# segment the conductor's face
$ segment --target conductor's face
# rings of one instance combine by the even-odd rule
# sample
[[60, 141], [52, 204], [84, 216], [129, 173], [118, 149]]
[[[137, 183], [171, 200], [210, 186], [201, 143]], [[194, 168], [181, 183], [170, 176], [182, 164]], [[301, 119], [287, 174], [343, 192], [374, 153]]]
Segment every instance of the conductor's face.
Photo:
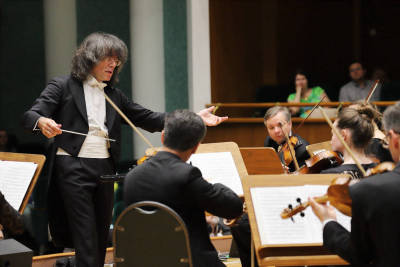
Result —
[[107, 57], [102, 60], [95, 65], [92, 70], [91, 73], [99, 82], [110, 81], [111, 78], [116, 67], [120, 65], [121, 63], [119, 59], [115, 56], [111, 57]]
[[265, 125], [268, 131], [269, 135], [273, 140], [279, 144], [283, 143], [285, 140], [285, 131], [288, 135], [290, 133], [292, 125], [291, 122], [287, 122], [286, 119], [285, 115], [283, 112], [279, 112], [274, 116], [265, 121], [264, 122]]

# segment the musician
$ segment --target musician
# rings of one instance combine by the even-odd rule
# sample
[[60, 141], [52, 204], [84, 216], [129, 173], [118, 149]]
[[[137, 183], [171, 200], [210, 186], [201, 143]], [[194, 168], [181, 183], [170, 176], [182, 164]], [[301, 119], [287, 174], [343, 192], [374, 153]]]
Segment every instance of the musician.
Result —
[[[265, 139], [264, 144], [265, 147], [273, 147], [278, 153], [282, 163], [284, 164], [284, 151], [282, 151], [282, 148], [286, 142], [285, 133], [292, 137], [292, 129], [291, 115], [289, 111], [286, 107], [276, 106], [275, 107], [269, 108], [265, 114], [264, 119], [264, 125], [266, 126], [269, 136]], [[310, 157], [305, 147], [310, 144], [297, 134], [293, 134], [299, 140], [293, 145], [295, 152], [295, 156], [297, 159], [300, 168], [304, 164], [306, 160]], [[296, 170], [293, 160], [288, 167], [289, 171], [292, 172]]]
[[193, 266], [200, 267], [226, 266], [218, 259], [218, 255], [210, 240], [205, 217], [205, 211], [224, 218], [234, 218], [242, 214], [243, 204], [239, 197], [229, 188], [221, 184], [211, 184], [206, 181], [198, 168], [186, 163], [189, 158], [197, 149], [206, 132], [206, 128], [201, 118], [192, 112], [185, 110], [178, 110], [166, 115], [164, 128], [161, 138], [163, 149], [147, 161], [130, 171], [126, 176], [124, 188], [124, 198], [126, 205], [145, 200], [160, 202], [170, 207], [180, 215], [188, 228], [190, 243], [193, 259]]
[[[304, 70], [298, 69], [295, 73], [295, 88], [296, 92], [289, 95], [287, 101], [290, 103], [316, 103], [323, 99], [323, 102], [331, 102], [325, 91], [319, 86], [309, 87], [310, 84], [309, 79], [309, 75]], [[292, 115], [300, 114], [299, 117], [306, 118], [308, 114], [312, 109], [312, 107], [290, 107], [289, 109]]]
[[[292, 129], [291, 115], [289, 111], [286, 107], [276, 106], [268, 109], [264, 117], [264, 123], [270, 136], [265, 139], [264, 144], [265, 147], [273, 147], [278, 153], [282, 163], [284, 164], [284, 155], [281, 147], [286, 143], [285, 132], [289, 135], [291, 135]], [[248, 215], [245, 214], [238, 220], [236, 225], [231, 227], [231, 232], [237, 246], [242, 266], [247, 267], [251, 267], [251, 256], [250, 252], [251, 248], [251, 232], [249, 224]], [[295, 153], [299, 166], [301, 167], [309, 157], [306, 147], [309, 143], [300, 136], [295, 134], [299, 141], [294, 146]], [[295, 166], [293, 160], [289, 165], [288, 170], [291, 172], [295, 171]], [[256, 260], [254, 266], [258, 266]]]
[[23, 233], [24, 231], [24, 226], [22, 218], [18, 212], [11, 206], [5, 198], [3, 194], [0, 191], [0, 239], [4, 239], [4, 235], [3, 231], [7, 234], [12, 236], [15, 235], [19, 235]]
[[[333, 125], [339, 132], [348, 146], [352, 150], [355, 157], [363, 167], [365, 169], [371, 168], [376, 165], [369, 156], [365, 154], [365, 150], [372, 138], [374, 133], [374, 128], [372, 122], [374, 118], [373, 112], [369, 107], [360, 108], [359, 109], [347, 108], [341, 110]], [[345, 173], [349, 174], [354, 178], [362, 178], [363, 176], [362, 172], [358, 168], [354, 159], [346, 149], [334, 132], [332, 131], [331, 145], [333, 150], [339, 152], [343, 155], [343, 164], [339, 166], [331, 168], [321, 171], [321, 173]]]
[[393, 161], [389, 150], [386, 143], [385, 136], [383, 132], [382, 118], [382, 114], [377, 108], [377, 107], [369, 102], [365, 104], [365, 101], [361, 101], [356, 103], [349, 106], [351, 108], [358, 109], [367, 107], [373, 112], [374, 118], [372, 122], [374, 129], [374, 133], [373, 137], [368, 145], [365, 150], [365, 153], [370, 157], [372, 161], [378, 163], [390, 161], [391, 162]]
[[311, 199], [311, 205], [315, 214], [319, 218], [323, 225], [323, 243], [331, 252], [335, 253], [355, 266], [365, 265], [371, 263], [375, 266], [398, 266], [400, 262], [400, 254], [398, 254], [400, 230], [398, 226], [400, 210], [400, 202], [396, 200], [400, 194], [400, 168], [399, 164], [400, 156], [400, 104], [398, 103], [386, 109], [383, 119], [385, 129], [388, 137], [389, 147], [393, 159], [397, 164], [393, 171], [366, 178], [355, 184], [349, 187], [349, 191], [352, 201], [352, 210], [351, 233], [336, 222], [336, 213], [330, 205], [317, 204], [314, 200]]
[[[129, 100], [115, 85], [118, 81], [118, 76], [128, 56], [128, 51], [124, 42], [114, 35], [98, 32], [86, 37], [76, 51], [72, 61], [71, 75], [58, 77], [50, 81], [47, 86], [28, 111], [24, 114], [23, 121], [25, 129], [38, 129], [48, 138], [55, 137], [56, 154], [54, 165], [54, 173], [49, 186], [49, 223], [54, 243], [58, 246], [76, 248], [76, 267], [92, 267], [104, 265], [105, 251], [113, 205], [113, 185], [109, 183], [100, 183], [99, 176], [114, 173], [120, 152], [121, 130], [122, 119], [105, 99], [103, 92], [138, 126], [150, 132], [162, 131], [165, 114], [151, 111]], [[209, 108], [198, 112], [208, 125], [216, 125], [226, 119], [212, 115]], [[87, 134], [86, 136], [62, 132], [62, 129]], [[117, 140], [109, 143], [107, 137]]]

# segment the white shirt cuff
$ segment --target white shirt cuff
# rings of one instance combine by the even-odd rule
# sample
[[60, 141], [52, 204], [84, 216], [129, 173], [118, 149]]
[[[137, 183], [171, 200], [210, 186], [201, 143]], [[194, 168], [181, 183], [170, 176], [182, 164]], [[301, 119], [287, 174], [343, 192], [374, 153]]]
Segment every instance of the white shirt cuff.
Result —
[[33, 128], [33, 131], [37, 130], [41, 130], [37, 127], [38, 123], [38, 122], [41, 117], [39, 117], [39, 120], [38, 118]]
[[325, 225], [330, 222], [333, 221], [337, 221], [334, 219], [327, 219], [323, 221], [322, 224], [322, 229], [324, 229]]

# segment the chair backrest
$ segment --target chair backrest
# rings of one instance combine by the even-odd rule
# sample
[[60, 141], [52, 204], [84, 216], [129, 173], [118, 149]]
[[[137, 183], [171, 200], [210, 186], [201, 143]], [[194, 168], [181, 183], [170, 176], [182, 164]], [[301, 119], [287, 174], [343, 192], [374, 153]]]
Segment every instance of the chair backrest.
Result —
[[118, 218], [115, 224], [113, 234], [114, 256], [115, 267], [158, 267], [162, 266], [177, 267], [192, 267], [192, 262], [188, 232], [185, 223], [177, 213], [167, 206], [157, 202], [147, 201], [143, 201], [131, 205], [124, 210]]
[[324, 141], [326, 142], [317, 143], [306, 146], [306, 149], [309, 154], [311, 157], [319, 153], [320, 152], [325, 150], [330, 151], [332, 150], [331, 142], [329, 141]]
[[281, 162], [276, 152], [273, 148], [269, 147], [241, 147], [240, 150], [241, 154], [249, 175], [264, 174], [280, 174], [284, 173]]

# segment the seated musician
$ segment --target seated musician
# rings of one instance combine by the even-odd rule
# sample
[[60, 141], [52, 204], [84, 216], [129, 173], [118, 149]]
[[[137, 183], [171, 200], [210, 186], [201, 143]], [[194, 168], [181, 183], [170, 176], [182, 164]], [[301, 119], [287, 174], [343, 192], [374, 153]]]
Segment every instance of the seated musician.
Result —
[[206, 132], [206, 128], [201, 118], [194, 113], [186, 110], [178, 110], [166, 115], [164, 127], [161, 138], [163, 145], [162, 149], [153, 157], [129, 172], [126, 177], [124, 187], [124, 199], [126, 205], [145, 200], [160, 202], [172, 208], [182, 217], [188, 229], [193, 262], [193, 266], [216, 267], [222, 267], [226, 266], [218, 259], [218, 254], [210, 240], [205, 217], [205, 211], [217, 216], [228, 218], [238, 217], [243, 212], [243, 204], [240, 198], [229, 188], [221, 184], [210, 184], [203, 178], [199, 169], [185, 162], [197, 149]]
[[[285, 132], [290, 135], [292, 131], [291, 115], [289, 111], [286, 107], [276, 106], [268, 109], [264, 117], [264, 123], [268, 131], [269, 135], [264, 142], [264, 147], [273, 147], [279, 154], [282, 164], [284, 164], [284, 154], [281, 147], [286, 143]], [[242, 267], [251, 267], [251, 256], [250, 252], [251, 248], [251, 233], [249, 224], [248, 215], [245, 214], [238, 220], [236, 225], [231, 227], [231, 232], [238, 249]], [[309, 143], [298, 135], [294, 135], [298, 140], [296, 144], [294, 144], [295, 155], [297, 159], [299, 166], [302, 166], [309, 157], [306, 147]], [[289, 171], [295, 171], [295, 167], [293, 161], [289, 165]], [[258, 266], [256, 260], [254, 266]]]
[[381, 112], [377, 108], [376, 106], [370, 103], [365, 103], [363, 101], [351, 105], [348, 107], [357, 109], [367, 107], [373, 111], [374, 115], [373, 125], [374, 127], [374, 133], [373, 137], [370, 142], [366, 148], [366, 153], [374, 162], [378, 163], [390, 161], [393, 161], [389, 150], [385, 142], [385, 134], [383, 133], [382, 116]]
[[[365, 170], [373, 167], [376, 165], [369, 156], [365, 154], [365, 150], [372, 138], [374, 133], [374, 128], [372, 122], [374, 118], [373, 111], [367, 107], [355, 109], [351, 108], [342, 109], [339, 114], [333, 125], [336, 127], [346, 143], [353, 152], [356, 158]], [[332, 131], [331, 145], [333, 150], [339, 152], [343, 155], [343, 164], [339, 166], [331, 168], [321, 171], [321, 173], [345, 173], [349, 174], [354, 178], [361, 178], [363, 177], [362, 173], [357, 166], [355, 161], [351, 155], [346, 149], [334, 132]]]
[[[279, 154], [282, 163], [286, 166], [285, 159], [285, 152], [282, 148], [286, 143], [285, 132], [290, 136], [292, 135], [292, 128], [291, 115], [289, 111], [286, 107], [276, 106], [268, 109], [264, 117], [264, 123], [267, 129], [269, 136], [265, 139], [264, 144], [265, 147], [273, 147]], [[297, 137], [297, 142], [293, 146], [295, 152], [295, 156], [297, 160], [300, 168], [309, 157], [306, 147], [309, 143], [298, 135], [294, 134], [293, 136]], [[286, 150], [286, 154], [290, 156], [290, 164], [287, 166], [290, 172], [295, 171], [295, 166], [290, 154]]]
[[[309, 86], [308, 74], [302, 70], [298, 69], [295, 74], [295, 85], [296, 93], [289, 94], [287, 101], [290, 103], [315, 103], [319, 102], [323, 98], [324, 98], [323, 102], [330, 102], [330, 101], [324, 90], [320, 86], [310, 87]], [[290, 111], [292, 115], [299, 114], [300, 117], [305, 118], [312, 109], [312, 107], [290, 107]]]
[[372, 266], [399, 266], [400, 262], [400, 255], [398, 252], [400, 244], [400, 229], [399, 224], [400, 202], [396, 200], [400, 197], [400, 168], [399, 164], [400, 156], [400, 104], [399, 103], [389, 107], [384, 113], [383, 122], [388, 138], [390, 152], [396, 164], [395, 170], [363, 179], [359, 182], [349, 187], [349, 191], [352, 202], [352, 210], [351, 233], [336, 222], [336, 214], [334, 210], [330, 205], [318, 204], [311, 198], [311, 205], [315, 214], [323, 224], [323, 245], [332, 252], [338, 255], [355, 266], [364, 266], [368, 264], [372, 264]]
[[13, 236], [18, 235], [23, 234], [24, 230], [24, 226], [22, 218], [18, 212], [9, 204], [2, 193], [0, 191], [0, 239], [4, 239], [5, 235], [4, 235], [3, 231], [9, 236], [15, 237]]

